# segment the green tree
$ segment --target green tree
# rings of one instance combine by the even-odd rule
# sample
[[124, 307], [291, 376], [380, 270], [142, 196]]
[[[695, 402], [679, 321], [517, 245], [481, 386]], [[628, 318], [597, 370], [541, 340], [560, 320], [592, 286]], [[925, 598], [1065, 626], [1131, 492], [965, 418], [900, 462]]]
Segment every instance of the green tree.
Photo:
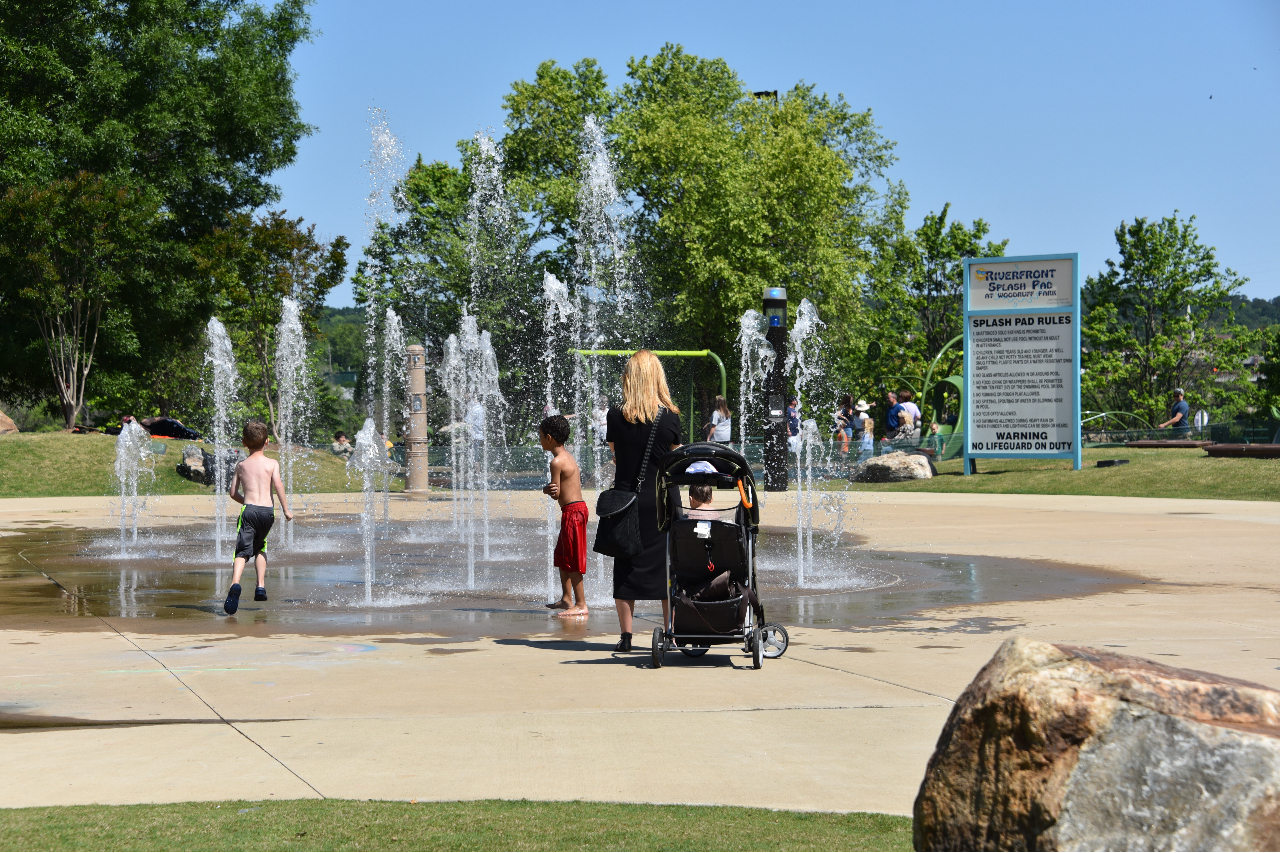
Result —
[[1259, 407], [1276, 420], [1280, 420], [1280, 325], [1261, 332], [1261, 342], [1263, 346], [1263, 361], [1257, 385]]
[[1083, 296], [1085, 313], [1082, 326], [1083, 365], [1082, 393], [1087, 409], [1130, 411], [1154, 424], [1166, 420], [1172, 388], [1183, 387], [1192, 406], [1215, 408], [1218, 418], [1235, 414], [1248, 404], [1250, 394], [1241, 376], [1241, 366], [1253, 343], [1253, 335], [1234, 322], [1231, 299], [1247, 280], [1219, 267], [1214, 248], [1201, 244], [1193, 216], [1183, 221], [1175, 214], [1155, 222], [1140, 217], [1115, 229], [1120, 262], [1108, 260], [1104, 271], [1086, 280]]
[[[668, 43], [656, 56], [632, 60], [625, 83], [612, 90], [595, 61], [586, 58], [568, 69], [545, 61], [530, 81], [516, 81], [504, 101], [509, 132], [501, 141], [512, 232], [499, 240], [513, 260], [504, 268], [501, 288], [489, 288], [474, 312], [503, 347], [504, 383], [542, 381], [524, 373], [540, 361], [544, 344], [537, 319], [542, 269], [551, 270], [574, 290], [598, 293], [588, 249], [595, 242], [582, 232], [584, 121], [594, 115], [614, 153], [624, 223], [636, 260], [630, 280], [647, 304], [644, 312], [624, 312], [620, 322], [643, 329], [632, 342], [651, 346], [708, 348], [731, 358], [741, 312], [758, 305], [763, 286], [788, 286], [794, 304], [808, 297], [828, 324], [828, 340], [842, 351], [851, 345], [861, 301], [857, 282], [871, 270], [877, 233], [898, 229], [906, 191], [884, 179], [894, 155], [870, 115], [801, 82], [776, 100], [756, 100], [724, 60], [700, 58]], [[461, 168], [418, 160], [404, 181], [407, 222], [377, 234], [359, 274], [370, 279], [370, 305], [383, 293], [407, 320], [424, 316], [424, 333], [436, 340], [456, 330], [461, 301], [470, 299], [472, 271], [467, 252], [467, 201], [477, 165], [474, 143], [463, 141]], [[690, 375], [706, 395], [719, 384], [693, 369]]]
[[[877, 376], [883, 377], [876, 395], [895, 388], [902, 377], [919, 390], [917, 379], [922, 378], [943, 347], [962, 332], [963, 258], [1004, 256], [1008, 241], [984, 241], [990, 231], [987, 223], [979, 218], [966, 227], [961, 221], [947, 222], [950, 206], [947, 202], [940, 213], [928, 213], [919, 227], [912, 231], [887, 229], [862, 293], [865, 309], [858, 319], [862, 340], [879, 342], [882, 354], [874, 364], [866, 362], [865, 345], [848, 349], [850, 375], [863, 377], [864, 387]], [[935, 370], [935, 379], [960, 372], [963, 354], [961, 347], [953, 345]], [[934, 412], [936, 399], [921, 402], [927, 416], [940, 421], [942, 412]]]
[[281, 0], [269, 9], [244, 0], [151, 0], [145, 3], [120, 3], [107, 0], [0, 0], [0, 188], [65, 178], [83, 170], [106, 176], [127, 174], [131, 183], [160, 197], [174, 233], [205, 232], [225, 223], [228, 212], [269, 204], [279, 195], [266, 176], [294, 160], [297, 140], [309, 131], [294, 97], [289, 57], [296, 45], [310, 36], [305, 0]]
[[534, 265], [548, 269], [568, 281], [574, 258], [579, 184], [579, 154], [582, 147], [584, 123], [589, 115], [607, 124], [614, 113], [617, 100], [596, 60], [587, 58], [567, 70], [551, 59], [538, 65], [533, 82], [516, 81], [503, 100], [509, 131], [502, 141], [508, 190], [518, 208], [530, 218], [532, 245], [551, 239], [534, 260]]
[[319, 321], [328, 292], [345, 278], [348, 243], [341, 235], [328, 244], [316, 238], [314, 224], [304, 227], [302, 218], [291, 219], [282, 211], [270, 211], [256, 220], [247, 214], [235, 214], [228, 228], [221, 230], [215, 243], [225, 304], [220, 313], [238, 349], [243, 381], [256, 392], [249, 404], [250, 413], [262, 418], [278, 435], [278, 391], [276, 365], [276, 329], [281, 320], [285, 296], [297, 300], [305, 332], [312, 341], [319, 337]]
[[[281, 0], [268, 8], [241, 0], [150, 0], [140, 4], [105, 0], [0, 0], [0, 195], [12, 190], [23, 196], [56, 188], [84, 171], [154, 202], [162, 213], [137, 250], [151, 256], [150, 273], [165, 286], [151, 290], [146, 301], [116, 301], [104, 320], [121, 332], [100, 341], [89, 391], [122, 406], [146, 408], [169, 405], [153, 392], [165, 367], [185, 359], [218, 296], [199, 256], [199, 246], [238, 211], [271, 203], [279, 194], [266, 178], [295, 157], [297, 140], [309, 131], [294, 97], [289, 55], [310, 34], [305, 0]], [[36, 323], [6, 313], [0, 325], [0, 351], [7, 359], [1, 390], [7, 397], [34, 400], [62, 393], [45, 379], [33, 354], [41, 345]], [[0, 281], [0, 312], [15, 301], [9, 281]]]
[[51, 379], [67, 430], [73, 428], [84, 407], [86, 391], [101, 339], [129, 340], [138, 334], [133, 322], [140, 297], [154, 293], [156, 281], [148, 272], [152, 261], [150, 233], [157, 225], [156, 201], [132, 189], [83, 173], [71, 179], [54, 181], [46, 187], [11, 186], [0, 199], [0, 278], [6, 282], [5, 312], [13, 319], [26, 318], [38, 331], [46, 358], [45, 379]]

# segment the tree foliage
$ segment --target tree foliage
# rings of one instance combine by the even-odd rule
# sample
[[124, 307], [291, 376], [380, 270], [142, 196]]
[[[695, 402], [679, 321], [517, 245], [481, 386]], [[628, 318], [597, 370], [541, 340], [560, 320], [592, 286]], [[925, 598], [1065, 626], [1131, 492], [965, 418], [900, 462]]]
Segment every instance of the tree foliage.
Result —
[[[916, 230], [885, 229], [861, 294], [866, 308], [859, 318], [861, 343], [878, 342], [882, 354], [874, 361], [867, 360], [865, 345], [847, 350], [847, 375], [862, 377], [862, 391], [879, 396], [905, 383], [917, 390], [930, 365], [950, 341], [962, 333], [963, 307], [963, 258], [1004, 256], [1008, 241], [984, 241], [990, 231], [987, 223], [979, 218], [966, 227], [961, 221], [947, 221], [951, 205], [947, 202], [940, 213], [929, 212]], [[958, 344], [951, 347], [935, 369], [935, 379], [961, 372], [963, 350]], [[941, 421], [941, 412], [933, 412], [935, 400], [921, 401], [931, 418]]]
[[298, 302], [305, 335], [313, 340], [319, 336], [319, 321], [328, 292], [345, 278], [347, 242], [341, 235], [327, 244], [316, 237], [314, 224], [304, 227], [302, 218], [290, 219], [284, 211], [270, 211], [256, 219], [247, 214], [236, 214], [227, 228], [218, 230], [209, 250], [224, 302], [218, 314], [227, 326], [237, 349], [243, 383], [253, 388], [251, 413], [263, 419], [278, 436], [278, 385], [275, 358], [277, 341], [276, 330], [282, 318], [283, 300], [288, 296]]
[[1184, 388], [1191, 407], [1212, 407], [1224, 416], [1245, 409], [1252, 395], [1241, 375], [1241, 366], [1254, 338], [1243, 326], [1235, 325], [1231, 299], [1246, 281], [1229, 269], [1220, 269], [1213, 248], [1201, 244], [1193, 216], [1184, 220], [1175, 213], [1156, 222], [1140, 217], [1115, 229], [1119, 261], [1107, 260], [1105, 270], [1087, 279], [1083, 295], [1085, 313], [1082, 326], [1083, 365], [1082, 394], [1086, 408], [1102, 411], [1125, 411], [1140, 415], [1153, 424], [1166, 420], [1172, 388]]
[[150, 0], [144, 3], [121, 3], [108, 0], [3, 0], [0, 4], [0, 190], [19, 183], [42, 183], [84, 171], [123, 179], [159, 196], [175, 233], [204, 232], [224, 223], [229, 213], [270, 203], [279, 196], [266, 177], [294, 160], [297, 140], [308, 131], [293, 93], [289, 54], [311, 34], [304, 0], [281, 0], [269, 9], [241, 0]]
[[[882, 137], [870, 114], [801, 82], [775, 100], [756, 100], [724, 60], [700, 58], [668, 43], [656, 56], [631, 60], [625, 83], [612, 89], [595, 60], [585, 59], [568, 68], [542, 62], [531, 81], [517, 81], [505, 99], [507, 135], [500, 140], [510, 229], [492, 250], [510, 259], [506, 267], [480, 277], [503, 280], [501, 287], [488, 287], [474, 312], [505, 352], [500, 354], [508, 397], [529, 396], [537, 376], [525, 376], [542, 360], [540, 271], [549, 269], [574, 289], [597, 286], [575, 265], [592, 236], [581, 232], [584, 123], [592, 115], [605, 130], [616, 161], [616, 178], [635, 259], [631, 283], [641, 292], [648, 347], [709, 349], [733, 359], [738, 316], [758, 304], [764, 286], [788, 286], [793, 306], [808, 297], [846, 346], [860, 310], [858, 283], [874, 263], [874, 233], [891, 228], [906, 192], [883, 179], [893, 159], [892, 143]], [[366, 304], [384, 297], [429, 338], [437, 341], [456, 330], [461, 303], [470, 298], [473, 276], [467, 252], [467, 204], [477, 167], [475, 143], [463, 140], [461, 168], [418, 160], [404, 181], [406, 222], [378, 232], [359, 273], [370, 283]], [[711, 376], [692, 377], [705, 393], [714, 389]]]
[[642, 201], [635, 217], [640, 254], [653, 298], [669, 306], [670, 319], [679, 325], [684, 344], [730, 353], [737, 330], [737, 319], [747, 308], [758, 307], [763, 287], [786, 286], [793, 304], [809, 297], [829, 325], [849, 320], [857, 307], [855, 283], [869, 266], [868, 232], [876, 225], [878, 194], [871, 181], [882, 178], [892, 159], [892, 144], [880, 136], [869, 111], [856, 112], [840, 97], [832, 98], [801, 82], [776, 100], [755, 100], [723, 60], [703, 60], [668, 44], [656, 57], [631, 61], [615, 124], [626, 183]]
[[[147, 256], [151, 287], [116, 289], [102, 308], [103, 325], [86, 385], [90, 397], [114, 408], [161, 415], [193, 396], [173, 380], [175, 368], [193, 361], [190, 351], [217, 299], [216, 283], [202, 257], [202, 246], [237, 213], [272, 202], [279, 195], [267, 177], [295, 157], [297, 140], [308, 131], [294, 97], [289, 55], [310, 34], [305, 0], [282, 0], [268, 8], [242, 0], [150, 0], [136, 4], [99, 0], [0, 0], [0, 192], [26, 198], [54, 192], [83, 173], [155, 206], [159, 214], [145, 231], [135, 230], [133, 252]], [[8, 359], [0, 394], [29, 403], [61, 393], [31, 353], [39, 349], [40, 331], [34, 320], [10, 313], [18, 301], [10, 279], [0, 280], [0, 350]], [[0, 221], [0, 241], [16, 240], [21, 223]], [[125, 276], [124, 267], [103, 276]]]
[[[36, 328], [46, 362], [42, 378], [53, 386], [66, 429], [72, 429], [84, 407], [88, 381], [101, 339], [111, 336], [118, 346], [128, 347], [141, 331], [134, 321], [147, 314], [157, 283], [150, 273], [151, 232], [157, 225], [157, 206], [154, 199], [84, 172], [74, 178], [54, 181], [42, 187], [23, 185], [10, 187], [0, 200], [0, 278], [5, 281], [6, 293], [3, 305], [8, 323], [28, 322]], [[12, 386], [35, 378], [6, 371], [6, 385]]]

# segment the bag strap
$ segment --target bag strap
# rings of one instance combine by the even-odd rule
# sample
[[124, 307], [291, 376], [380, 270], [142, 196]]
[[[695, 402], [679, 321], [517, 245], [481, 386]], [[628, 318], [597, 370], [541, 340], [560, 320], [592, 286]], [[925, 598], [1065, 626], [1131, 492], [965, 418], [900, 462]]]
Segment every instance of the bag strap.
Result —
[[641, 459], [636, 478], [634, 492], [638, 494], [640, 492], [647, 466], [649, 463], [654, 442], [657, 424], [665, 411], [665, 407], [659, 406], [655, 419], [650, 428], [645, 451]]

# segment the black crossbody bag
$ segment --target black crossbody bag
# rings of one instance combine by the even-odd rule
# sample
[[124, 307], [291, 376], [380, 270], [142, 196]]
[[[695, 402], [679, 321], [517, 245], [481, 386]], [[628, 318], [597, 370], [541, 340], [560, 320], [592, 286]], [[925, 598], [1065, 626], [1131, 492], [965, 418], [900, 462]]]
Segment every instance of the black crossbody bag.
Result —
[[598, 497], [596, 510], [598, 525], [593, 551], [608, 556], [618, 558], [631, 558], [640, 554], [644, 548], [640, 534], [638, 497], [650, 458], [658, 421], [666, 410], [661, 406], [650, 429], [645, 451], [641, 459], [633, 490], [614, 488], [603, 491]]

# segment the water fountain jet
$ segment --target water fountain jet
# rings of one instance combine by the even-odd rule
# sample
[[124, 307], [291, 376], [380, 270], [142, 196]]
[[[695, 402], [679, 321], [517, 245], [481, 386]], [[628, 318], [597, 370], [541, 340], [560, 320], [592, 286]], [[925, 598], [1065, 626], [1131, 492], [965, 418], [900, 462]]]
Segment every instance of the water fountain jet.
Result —
[[376, 478], [385, 473], [390, 467], [385, 448], [372, 418], [366, 418], [363, 426], [357, 435], [354, 450], [347, 464], [349, 469], [360, 471], [362, 480], [363, 507], [361, 515], [361, 531], [364, 553], [365, 604], [372, 603], [372, 584], [376, 578], [376, 515], [375, 504]]
[[[276, 370], [279, 403], [277, 412], [280, 466], [286, 493], [296, 504], [295, 471], [298, 461], [299, 449], [307, 443], [307, 427], [312, 407], [312, 395], [305, 336], [301, 321], [300, 307], [295, 299], [284, 297], [281, 320], [277, 327]], [[286, 521], [286, 545], [292, 549], [294, 543], [294, 521]]]
[[206, 328], [208, 343], [204, 363], [210, 368], [209, 379], [213, 401], [211, 431], [214, 447], [215, 559], [220, 562], [222, 558], [222, 543], [228, 534], [227, 515], [228, 489], [228, 462], [233, 458], [234, 450], [231, 444], [234, 428], [234, 415], [232, 408], [238, 397], [239, 377], [232, 346], [226, 327], [215, 317], [211, 317]]
[[[120, 518], [119, 533], [121, 558], [128, 555], [128, 543], [137, 543], [138, 518], [141, 508], [138, 492], [139, 477], [144, 473], [153, 474], [148, 464], [152, 457], [150, 445], [151, 435], [138, 423], [130, 418], [123, 426], [115, 444], [115, 472], [118, 482], [120, 498]], [[126, 537], [131, 530], [131, 537]]]

